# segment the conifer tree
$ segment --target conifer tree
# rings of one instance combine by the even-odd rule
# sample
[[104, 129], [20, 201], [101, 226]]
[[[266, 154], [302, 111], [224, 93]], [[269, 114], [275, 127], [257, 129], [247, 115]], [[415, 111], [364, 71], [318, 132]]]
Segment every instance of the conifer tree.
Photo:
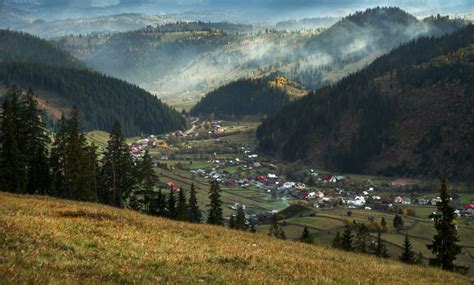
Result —
[[58, 123], [59, 127], [58, 131], [55, 135], [54, 141], [51, 149], [50, 162], [52, 182], [52, 188], [49, 193], [54, 196], [63, 197], [67, 191], [65, 167], [66, 159], [67, 129], [67, 122], [64, 113]]
[[178, 194], [178, 199], [176, 213], [177, 217], [176, 215], [177, 220], [186, 221], [188, 216], [188, 207], [184, 191], [185, 190], [181, 189], [180, 190]]
[[299, 240], [302, 242], [307, 243], [312, 243], [312, 239], [307, 226], [305, 226], [303, 230], [302, 234]]
[[239, 208], [238, 206], [236, 217], [236, 229], [241, 230], [245, 230], [246, 228], [246, 222], [245, 211], [243, 207], [244, 206], [240, 206]]
[[150, 192], [155, 190], [154, 189], [159, 180], [158, 176], [154, 170], [153, 161], [148, 151], [146, 151], [141, 162], [141, 163], [138, 168], [139, 168], [139, 180], [141, 184], [141, 189], [146, 192]]
[[367, 241], [369, 237], [369, 230], [367, 226], [367, 225], [360, 223], [362, 224], [357, 224], [357, 231], [356, 238], [354, 244], [354, 249], [362, 253], [367, 253]]
[[401, 230], [404, 224], [404, 222], [402, 218], [402, 217], [397, 214], [394, 218], [393, 223], [394, 228], [396, 228], [398, 232], [399, 231]]
[[127, 200], [136, 186], [136, 182], [133, 176], [133, 167], [132, 160], [129, 149], [122, 134], [122, 128], [120, 123], [116, 122], [110, 135], [110, 138], [103, 158], [101, 174], [102, 190], [102, 202], [117, 207], [124, 207]]
[[286, 239], [286, 235], [282, 227], [278, 223], [278, 218], [277, 214], [274, 214], [271, 218], [271, 226], [270, 226], [268, 235], [274, 237], [281, 239]]
[[175, 196], [174, 191], [171, 187], [170, 190], [168, 197], [167, 204], [167, 214], [168, 218], [172, 219], [176, 219], [177, 218], [176, 205], [176, 200]]
[[48, 150], [50, 139], [47, 133], [46, 126], [42, 119], [43, 113], [39, 108], [34, 94], [30, 87], [23, 100], [22, 104], [23, 109], [21, 113], [21, 117], [23, 128], [21, 131], [23, 150], [24, 155], [27, 159], [27, 171], [28, 179], [26, 192], [30, 194], [46, 194], [50, 185], [50, 180], [48, 158], [49, 155]]
[[458, 245], [459, 237], [456, 226], [456, 216], [454, 208], [450, 205], [451, 198], [449, 194], [446, 181], [444, 180], [441, 187], [440, 194], [441, 202], [438, 203], [437, 208], [438, 212], [430, 216], [434, 221], [435, 228], [437, 233], [434, 237], [432, 244], [426, 246], [430, 249], [435, 258], [430, 259], [430, 265], [440, 267], [445, 270], [452, 271], [456, 270], [457, 268], [454, 263], [457, 255], [461, 253], [461, 246]]
[[228, 226], [230, 229], [234, 229], [236, 228], [236, 224], [235, 217], [234, 215], [231, 215], [229, 219]]
[[202, 218], [202, 214], [199, 208], [197, 199], [196, 195], [196, 191], [193, 183], [191, 186], [190, 192], [189, 203], [189, 210], [188, 221], [192, 223], [201, 223]]
[[376, 256], [381, 258], [385, 258], [389, 257], [387, 251], [387, 249], [384, 242], [381, 237], [381, 230], [379, 230], [377, 234], [377, 241], [375, 253]]
[[413, 247], [409, 239], [408, 234], [406, 234], [405, 237], [403, 249], [402, 254], [399, 258], [400, 261], [409, 264], [414, 264], [416, 263], [415, 252], [413, 252]]
[[353, 236], [350, 227], [346, 227], [341, 238], [340, 248], [347, 251], [353, 251]]
[[342, 249], [342, 240], [341, 236], [339, 232], [337, 232], [335, 237], [332, 242], [332, 247], [339, 249]]
[[28, 181], [27, 162], [21, 146], [23, 123], [21, 116], [22, 109], [20, 99], [20, 92], [14, 85], [8, 92], [4, 99], [2, 106], [1, 120], [0, 139], [1, 152], [0, 153], [0, 185], [3, 191], [22, 194], [27, 192]]
[[208, 224], [217, 225], [223, 225], [223, 214], [221, 196], [220, 192], [221, 192], [219, 185], [217, 181], [213, 181], [210, 188], [209, 195], [210, 204], [209, 207], [209, 212], [207, 222]]

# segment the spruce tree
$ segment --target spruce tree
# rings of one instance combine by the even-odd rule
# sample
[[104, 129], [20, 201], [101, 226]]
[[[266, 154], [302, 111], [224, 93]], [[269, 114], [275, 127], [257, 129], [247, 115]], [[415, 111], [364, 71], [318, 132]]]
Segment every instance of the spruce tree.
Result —
[[394, 218], [393, 223], [394, 229], [395, 227], [397, 231], [400, 231], [402, 228], [404, 224], [404, 222], [402, 218], [402, 217], [397, 214]]
[[180, 190], [178, 194], [178, 199], [176, 211], [176, 216], [177, 220], [185, 221], [187, 220], [188, 212], [188, 207], [184, 191], [185, 190], [181, 189]]
[[332, 242], [332, 247], [339, 249], [342, 249], [342, 238], [339, 232], [337, 232], [335, 237]]
[[65, 167], [66, 159], [67, 129], [67, 123], [66, 119], [64, 115], [62, 115], [58, 123], [59, 127], [58, 131], [55, 135], [54, 141], [51, 149], [50, 162], [49, 162], [51, 169], [52, 187], [50, 191], [50, 195], [59, 197], [63, 197], [67, 191]]
[[50, 181], [48, 157], [49, 156], [48, 149], [50, 143], [50, 139], [47, 133], [46, 126], [42, 119], [44, 113], [38, 108], [36, 99], [31, 87], [23, 99], [21, 117], [23, 127], [21, 135], [24, 155], [27, 159], [27, 172], [28, 178], [26, 192], [30, 194], [47, 194], [50, 185]]
[[381, 258], [385, 258], [389, 257], [388, 252], [387, 254], [387, 249], [384, 242], [381, 237], [381, 230], [379, 230], [377, 234], [377, 241], [375, 253], [376, 256]]
[[213, 181], [210, 188], [209, 195], [210, 205], [208, 205], [209, 207], [209, 212], [207, 222], [208, 224], [217, 225], [222, 225], [224, 224], [221, 196], [220, 192], [221, 192], [219, 185], [217, 181]]
[[197, 199], [196, 195], [196, 191], [193, 183], [191, 186], [190, 192], [189, 203], [189, 210], [188, 221], [192, 223], [201, 223], [202, 219], [202, 214], [200, 209], [199, 208]]
[[303, 230], [302, 234], [299, 240], [302, 242], [307, 243], [312, 243], [312, 239], [307, 226], [305, 226]]
[[159, 181], [159, 180], [158, 176], [154, 170], [153, 160], [148, 151], [146, 151], [141, 162], [138, 167], [139, 171], [139, 176], [141, 190], [145, 192], [153, 192], [156, 185]]
[[403, 249], [402, 254], [399, 258], [400, 261], [409, 264], [415, 264], [416, 262], [415, 252], [413, 252], [413, 247], [409, 239], [408, 234], [406, 234], [405, 237]]
[[426, 246], [430, 249], [435, 258], [430, 259], [430, 265], [440, 267], [445, 270], [453, 271], [458, 268], [454, 264], [457, 255], [461, 253], [461, 246], [458, 246], [459, 238], [456, 226], [456, 218], [455, 209], [450, 204], [451, 198], [449, 194], [446, 181], [444, 180], [441, 187], [440, 196], [441, 202], [438, 203], [437, 208], [438, 212], [430, 216], [434, 221], [435, 228], [437, 233], [434, 237], [432, 244]]
[[27, 191], [28, 180], [27, 163], [25, 155], [21, 148], [23, 123], [21, 115], [22, 110], [20, 100], [19, 90], [14, 85], [8, 92], [4, 99], [2, 106], [1, 120], [0, 139], [1, 152], [0, 153], [0, 186], [2, 186], [2, 191], [23, 194]]
[[340, 248], [347, 251], [353, 251], [353, 236], [350, 227], [346, 227], [341, 238]]
[[101, 189], [101, 196], [102, 202], [117, 207], [124, 207], [133, 190], [137, 186], [133, 176], [133, 167], [132, 158], [129, 149], [122, 134], [122, 128], [119, 122], [116, 122], [110, 135], [107, 147], [105, 151], [102, 164], [101, 177], [102, 186]]
[[234, 215], [231, 215], [229, 219], [228, 226], [230, 229], [234, 229], [236, 228], [236, 224], [235, 217]]
[[243, 208], [243, 206], [239, 206], [241, 207], [238, 207], [236, 217], [235, 224], [235, 228], [239, 230], [245, 230], [246, 228], [246, 222], [245, 211]]
[[170, 190], [168, 197], [167, 204], [167, 214], [168, 218], [173, 219], [177, 219], [176, 199], [175, 196], [174, 191], [171, 187]]
[[362, 224], [357, 224], [357, 231], [356, 238], [354, 244], [354, 249], [362, 253], [367, 253], [367, 241], [369, 237], [369, 230], [367, 226], [367, 225], [360, 223]]

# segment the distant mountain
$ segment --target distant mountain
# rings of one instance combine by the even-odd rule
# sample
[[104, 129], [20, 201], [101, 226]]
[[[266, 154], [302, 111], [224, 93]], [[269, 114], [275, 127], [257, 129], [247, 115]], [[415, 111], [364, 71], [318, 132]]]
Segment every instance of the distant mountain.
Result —
[[257, 131], [261, 151], [288, 160], [298, 160], [347, 172], [357, 172], [390, 175], [453, 177], [472, 180], [474, 150], [469, 145], [474, 139], [474, 116], [473, 112], [474, 78], [474, 26], [470, 25], [460, 31], [437, 38], [421, 38], [404, 45], [381, 57], [359, 72], [349, 76], [332, 86], [323, 88], [286, 107], [262, 124]]
[[266, 75], [279, 71], [291, 79], [302, 83], [313, 90], [338, 81], [345, 76], [362, 68], [376, 58], [401, 44], [421, 36], [431, 36], [453, 31], [465, 25], [463, 21], [440, 18], [430, 21], [421, 21], [397, 8], [375, 8], [348, 16], [323, 32], [317, 31], [276, 31], [271, 28], [230, 23], [186, 23], [182, 22], [111, 35], [69, 36], [55, 40], [58, 46], [69, 51], [77, 57], [85, 61], [88, 66], [105, 73], [134, 83], [155, 93], [162, 98], [180, 98], [194, 101], [203, 95], [238, 78]]
[[111, 131], [113, 125], [116, 120], [121, 121], [126, 135], [153, 134], [163, 133], [185, 128], [185, 119], [176, 111], [167, 106], [154, 96], [142, 89], [124, 81], [103, 75], [85, 68], [81, 63], [66, 52], [61, 50], [45, 41], [27, 34], [0, 30], [0, 85], [18, 85], [24, 88], [32, 87], [38, 95], [39, 105], [52, 117], [58, 118], [62, 113], [66, 113], [75, 104], [83, 114], [84, 130], [97, 130]]
[[18, 25], [14, 28], [45, 38], [51, 38], [64, 36], [72, 34], [77, 35], [82, 34], [82, 35], [102, 33], [118, 32], [122, 32], [144, 28], [150, 25], [155, 26], [177, 21], [175, 19], [169, 16], [163, 16], [143, 14], [118, 14], [118, 15], [78, 18], [51, 21], [37, 20], [31, 23], [24, 25]]
[[277, 22], [274, 26], [278, 29], [298, 30], [307, 29], [327, 28], [331, 26], [341, 19], [337, 17], [324, 17], [322, 18], [313, 18], [295, 19]]
[[286, 92], [274, 85], [271, 85], [267, 78], [259, 79], [241, 79], [221, 87], [207, 94], [191, 111], [192, 115], [198, 116], [214, 114], [218, 117], [227, 117], [234, 116], [236, 117], [248, 115], [270, 115], [278, 111], [284, 106], [290, 102], [290, 98]]

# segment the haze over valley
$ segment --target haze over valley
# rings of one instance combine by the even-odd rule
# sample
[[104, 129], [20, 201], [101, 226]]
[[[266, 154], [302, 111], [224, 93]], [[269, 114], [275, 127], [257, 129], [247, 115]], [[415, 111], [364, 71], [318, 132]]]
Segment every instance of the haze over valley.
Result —
[[0, 0], [0, 284], [90, 283], [125, 284], [470, 284], [474, 279], [474, 147], [474, 2], [467, 0], [432, 0], [336, 1], [314, 0]]

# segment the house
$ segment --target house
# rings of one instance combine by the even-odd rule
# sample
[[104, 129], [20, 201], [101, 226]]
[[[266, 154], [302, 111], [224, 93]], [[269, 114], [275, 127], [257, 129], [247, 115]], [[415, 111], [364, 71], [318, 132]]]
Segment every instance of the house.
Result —
[[267, 175], [267, 178], [270, 179], [276, 179], [279, 177], [275, 174], [271, 174], [271, 173]]
[[401, 204], [402, 204], [403, 200], [404, 199], [400, 196], [398, 196], [394, 198], [394, 203]]
[[433, 206], [437, 206], [438, 203], [442, 203], [440, 202], [442, 201], [440, 197], [438, 197], [431, 200], [431, 205]]
[[474, 209], [474, 203], [470, 203], [472, 204], [466, 204], [463, 206], [465, 210], [472, 209]]
[[419, 198], [417, 202], [418, 202], [418, 205], [427, 205], [431, 202], [429, 200], [423, 197], [424, 198]]
[[309, 192], [307, 191], [301, 191], [299, 194], [301, 200], [308, 200]]
[[323, 180], [326, 182], [332, 183], [336, 183], [337, 181], [336, 177], [330, 173], [327, 173], [323, 175]]

